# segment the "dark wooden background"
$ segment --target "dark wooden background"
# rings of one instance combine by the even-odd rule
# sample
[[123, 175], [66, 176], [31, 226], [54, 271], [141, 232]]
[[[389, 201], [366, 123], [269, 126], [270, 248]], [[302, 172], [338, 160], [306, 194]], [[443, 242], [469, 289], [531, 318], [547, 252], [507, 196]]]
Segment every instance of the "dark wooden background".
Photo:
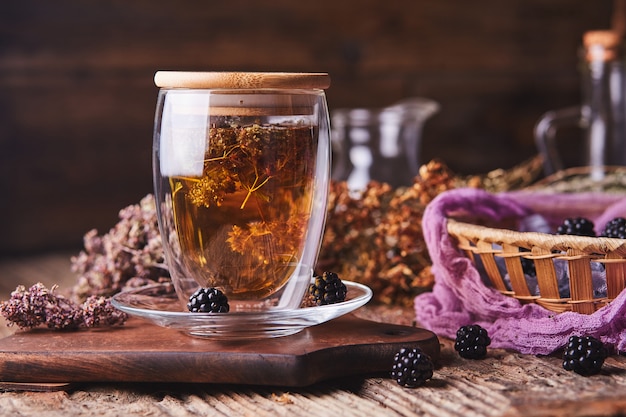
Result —
[[83, 233], [94, 227], [105, 233], [117, 220], [117, 211], [152, 191], [151, 172], [152, 127], [157, 91], [151, 78], [158, 69], [199, 70], [302, 71], [329, 71], [333, 81], [328, 93], [329, 108], [367, 106], [380, 107], [409, 96], [425, 96], [439, 101], [442, 110], [427, 123], [424, 134], [424, 159], [440, 157], [459, 173], [475, 173], [511, 166], [534, 154], [533, 125], [546, 110], [579, 103], [579, 76], [577, 70], [577, 49], [584, 31], [610, 27], [613, 4], [607, 0], [318, 0], [312, 1], [270, 0], [189, 1], [137, 0], [86, 1], [76, 0], [4, 1], [0, 13], [0, 257], [54, 249], [81, 248]]

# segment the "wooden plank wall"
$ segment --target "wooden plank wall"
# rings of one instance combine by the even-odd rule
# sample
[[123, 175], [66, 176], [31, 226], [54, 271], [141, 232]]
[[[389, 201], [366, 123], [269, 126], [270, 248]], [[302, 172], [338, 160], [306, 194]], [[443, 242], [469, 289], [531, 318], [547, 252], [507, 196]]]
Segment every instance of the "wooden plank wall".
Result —
[[468, 174], [513, 165], [535, 153], [532, 135], [533, 124], [545, 110], [578, 103], [579, 95], [576, 51], [585, 30], [610, 27], [613, 2], [606, 0], [377, 0], [255, 1], [244, 0], [214, 1], [113, 0], [96, 2], [75, 0], [22, 0], [3, 3], [0, 21], [0, 257], [51, 249], [80, 247], [83, 234], [92, 227], [105, 231], [115, 223], [118, 210], [151, 192], [151, 136], [157, 91], [151, 79], [157, 69], [283, 71], [328, 71], [334, 81], [328, 93], [329, 107], [383, 106], [409, 96], [426, 96], [439, 101], [442, 111], [427, 123], [424, 135], [424, 158], [441, 157], [455, 170]]

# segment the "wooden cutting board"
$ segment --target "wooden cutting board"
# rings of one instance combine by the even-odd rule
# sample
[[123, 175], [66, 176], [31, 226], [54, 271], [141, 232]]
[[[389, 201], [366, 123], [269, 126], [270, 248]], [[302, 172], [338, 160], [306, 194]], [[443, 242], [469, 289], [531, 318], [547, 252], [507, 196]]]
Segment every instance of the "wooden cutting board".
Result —
[[7, 383], [64, 383], [104, 381], [131, 382], [227, 383], [284, 386], [306, 386], [322, 380], [351, 375], [370, 374], [390, 371], [394, 354], [402, 347], [419, 347], [436, 361], [439, 354], [439, 341], [434, 333], [420, 328], [367, 321], [350, 314], [290, 336], [261, 340], [224, 342], [192, 337], [175, 330], [159, 327], [142, 320], [133, 318], [119, 328], [94, 329], [65, 332], [38, 329], [18, 332], [0, 341], [0, 381]]

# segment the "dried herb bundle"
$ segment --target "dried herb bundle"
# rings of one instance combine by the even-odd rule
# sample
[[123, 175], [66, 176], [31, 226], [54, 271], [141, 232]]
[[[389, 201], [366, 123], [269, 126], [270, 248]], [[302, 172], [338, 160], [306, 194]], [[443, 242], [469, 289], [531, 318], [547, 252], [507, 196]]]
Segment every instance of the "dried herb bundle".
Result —
[[139, 204], [129, 206], [121, 210], [119, 214], [120, 221], [107, 233], [100, 236], [96, 230], [89, 231], [84, 238], [84, 250], [72, 259], [72, 271], [78, 275], [78, 280], [73, 289], [73, 297], [79, 300], [83, 300], [92, 295], [110, 296], [120, 291], [126, 286], [135, 287], [163, 281], [169, 281], [169, 273], [165, 264], [160, 233], [158, 227], [154, 196], [148, 195], [141, 200]]
[[44, 325], [49, 328], [62, 330], [86, 327], [109, 326], [123, 324], [128, 318], [126, 314], [114, 308], [107, 297], [89, 296], [82, 304], [78, 304], [67, 298], [55, 292], [56, 286], [49, 289], [40, 282], [28, 288], [20, 285], [11, 293], [10, 300], [0, 303], [0, 312], [7, 320], [9, 325], [16, 325], [21, 328], [32, 328]]
[[334, 183], [331, 190], [326, 228], [318, 264], [318, 269], [335, 271], [344, 279], [360, 282], [369, 285], [374, 290], [374, 300], [387, 304], [411, 305], [416, 294], [431, 289], [434, 280], [430, 270], [431, 263], [423, 236], [421, 219], [427, 204], [442, 192], [459, 187], [472, 187], [497, 192], [526, 187], [540, 175], [542, 170], [541, 158], [535, 157], [509, 170], [498, 169], [484, 175], [460, 176], [451, 171], [443, 161], [433, 160], [420, 167], [420, 171], [411, 187], [393, 189], [387, 184], [370, 182], [361, 195], [353, 198], [345, 183]]
[[406, 305], [419, 290], [430, 289], [432, 278], [429, 272], [430, 261], [421, 228], [421, 218], [426, 205], [439, 193], [456, 186], [455, 175], [440, 161], [432, 161], [422, 167], [412, 187], [395, 189], [384, 183], [370, 182], [360, 195], [352, 198], [345, 183], [333, 183], [328, 217], [318, 265], [320, 269], [336, 271], [344, 279], [365, 283], [373, 289], [375, 299], [388, 304], [400, 303]]

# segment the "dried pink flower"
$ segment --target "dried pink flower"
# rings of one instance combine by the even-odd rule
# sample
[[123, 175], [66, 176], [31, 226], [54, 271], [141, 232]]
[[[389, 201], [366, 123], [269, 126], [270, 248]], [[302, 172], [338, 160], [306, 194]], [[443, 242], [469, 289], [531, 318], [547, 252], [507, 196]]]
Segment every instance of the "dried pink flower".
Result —
[[109, 299], [94, 296], [90, 297], [82, 304], [78, 304], [55, 292], [56, 286], [49, 289], [40, 282], [28, 288], [20, 285], [12, 292], [9, 300], [0, 303], [0, 313], [8, 322], [8, 326], [15, 325], [24, 329], [37, 327], [43, 325], [53, 329], [74, 329], [84, 327], [94, 327], [102, 325], [121, 325], [127, 320], [128, 316], [112, 306]]

